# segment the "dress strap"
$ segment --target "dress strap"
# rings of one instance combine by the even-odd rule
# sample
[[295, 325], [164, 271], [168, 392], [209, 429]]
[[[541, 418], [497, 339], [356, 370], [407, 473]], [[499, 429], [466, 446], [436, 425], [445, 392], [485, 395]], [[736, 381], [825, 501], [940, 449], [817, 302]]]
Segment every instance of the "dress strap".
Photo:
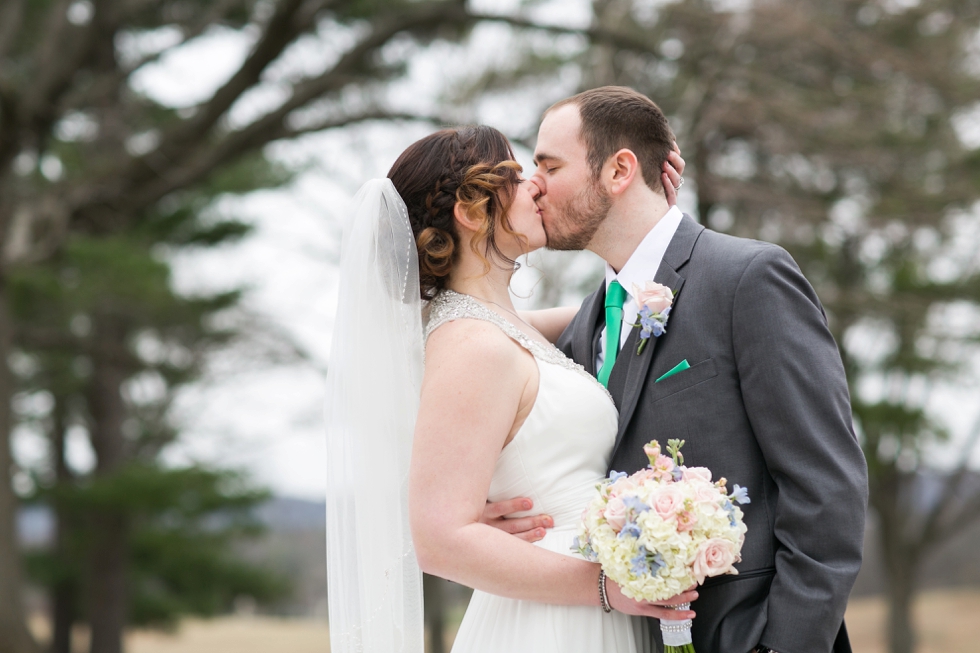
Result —
[[533, 345], [542, 346], [530, 338], [514, 325], [497, 313], [480, 303], [470, 296], [450, 290], [444, 290], [432, 300], [429, 306], [428, 322], [425, 327], [425, 337], [427, 341], [430, 334], [445, 323], [459, 319], [476, 319], [492, 323], [499, 327], [505, 334], [535, 355]]
[[488, 308], [470, 296], [446, 289], [440, 292], [427, 306], [427, 321], [425, 325], [425, 335], [426, 341], [431, 333], [444, 324], [459, 319], [477, 319], [495, 324], [507, 335], [531, 353], [537, 360], [556, 365], [576, 372], [586, 377], [596, 384], [606, 395], [612, 401], [607, 389], [602, 385], [580, 365], [568, 358], [562, 351], [551, 345], [546, 345], [529, 337], [514, 325], [494, 311]]

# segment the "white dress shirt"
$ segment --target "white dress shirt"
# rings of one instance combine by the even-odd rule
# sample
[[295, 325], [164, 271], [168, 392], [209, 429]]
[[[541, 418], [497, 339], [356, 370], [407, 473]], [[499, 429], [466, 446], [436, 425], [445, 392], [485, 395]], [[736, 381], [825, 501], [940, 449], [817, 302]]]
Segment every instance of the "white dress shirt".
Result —
[[[632, 294], [633, 284], [642, 287], [645, 282], [654, 280], [664, 255], [682, 219], [683, 213], [674, 205], [668, 211], [643, 239], [618, 274], [607, 262], [605, 277], [607, 294], [610, 282], [617, 279], [627, 293], [627, 297], [623, 308], [623, 320], [620, 335], [620, 347], [624, 345], [638, 316], [639, 308]], [[604, 326], [600, 337], [595, 370], [600, 370], [605, 359], [606, 337], [606, 327]]]

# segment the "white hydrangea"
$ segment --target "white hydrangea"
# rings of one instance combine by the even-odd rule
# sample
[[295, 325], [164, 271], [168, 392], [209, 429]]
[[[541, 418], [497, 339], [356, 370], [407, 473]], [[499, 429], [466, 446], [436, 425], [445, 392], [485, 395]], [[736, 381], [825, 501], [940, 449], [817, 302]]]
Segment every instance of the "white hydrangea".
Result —
[[[654, 440], [644, 448], [650, 458], [651, 466], [629, 477], [615, 473], [597, 487], [597, 494], [583, 513], [581, 526], [576, 543], [577, 550], [589, 559], [600, 563], [608, 577], [619, 585], [626, 596], [637, 600], [658, 601], [672, 597], [710, 576], [737, 573], [733, 565], [737, 562], [746, 531], [742, 512], [734, 503], [748, 503], [746, 490], [736, 485], [732, 494], [728, 494], [725, 479], [712, 484], [710, 471], [704, 468], [687, 468], [677, 463], [684, 462], [678, 451], [683, 442], [671, 441], [668, 447], [674, 459], [661, 455], [659, 445]], [[614, 498], [613, 505], [607, 515], [607, 509]]]

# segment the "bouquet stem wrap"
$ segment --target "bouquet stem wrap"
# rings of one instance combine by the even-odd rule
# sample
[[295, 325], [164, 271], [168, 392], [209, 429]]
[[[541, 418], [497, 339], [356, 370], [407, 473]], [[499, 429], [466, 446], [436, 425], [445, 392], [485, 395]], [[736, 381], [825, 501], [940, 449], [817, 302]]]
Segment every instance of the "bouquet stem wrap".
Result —
[[[692, 620], [688, 619], [682, 620], [672, 620], [662, 619], [660, 622], [661, 632], [665, 648], [665, 653], [695, 653], [691, 634]], [[686, 610], [690, 608], [690, 603], [685, 603], [675, 607], [676, 610]]]

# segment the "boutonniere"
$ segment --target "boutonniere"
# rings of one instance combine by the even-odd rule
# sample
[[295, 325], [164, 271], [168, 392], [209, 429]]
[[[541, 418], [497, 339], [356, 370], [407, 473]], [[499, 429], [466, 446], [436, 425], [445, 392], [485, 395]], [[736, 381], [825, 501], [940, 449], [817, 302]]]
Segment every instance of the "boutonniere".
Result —
[[632, 294], [640, 309], [638, 313], [639, 323], [632, 325], [640, 328], [640, 342], [637, 349], [637, 355], [641, 354], [645, 346], [651, 337], [658, 337], [665, 333], [666, 326], [674, 298], [672, 290], [668, 287], [652, 281], [646, 281], [642, 288], [633, 283]]

